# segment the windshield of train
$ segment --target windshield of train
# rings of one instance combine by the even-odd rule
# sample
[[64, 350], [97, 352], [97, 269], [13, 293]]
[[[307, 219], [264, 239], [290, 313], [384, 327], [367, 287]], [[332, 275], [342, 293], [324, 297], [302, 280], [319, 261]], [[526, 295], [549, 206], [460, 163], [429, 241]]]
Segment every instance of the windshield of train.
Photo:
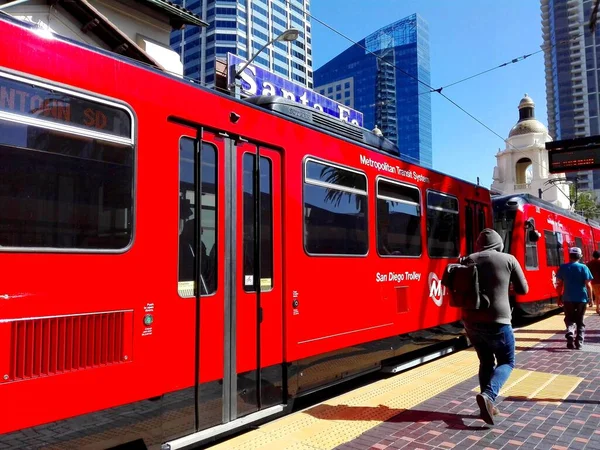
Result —
[[504, 244], [503, 251], [505, 253], [510, 253], [510, 248], [516, 213], [516, 211], [501, 211], [495, 211], [494, 216], [494, 229], [498, 232], [502, 239]]

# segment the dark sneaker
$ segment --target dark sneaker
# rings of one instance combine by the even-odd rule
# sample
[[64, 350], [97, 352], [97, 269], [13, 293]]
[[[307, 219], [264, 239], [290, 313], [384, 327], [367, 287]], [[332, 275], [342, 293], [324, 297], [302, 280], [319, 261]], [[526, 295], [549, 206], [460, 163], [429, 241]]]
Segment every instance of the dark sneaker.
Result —
[[493, 411], [494, 407], [492, 401], [484, 394], [478, 394], [476, 397], [477, 403], [480, 409], [481, 419], [488, 424], [494, 425], [493, 415]]
[[575, 343], [575, 346], [574, 346], [576, 350], [581, 350], [582, 348], [582, 344], [578, 343]]
[[569, 349], [573, 349], [575, 348], [573, 343], [572, 341], [568, 341], [567, 344], [567, 348]]

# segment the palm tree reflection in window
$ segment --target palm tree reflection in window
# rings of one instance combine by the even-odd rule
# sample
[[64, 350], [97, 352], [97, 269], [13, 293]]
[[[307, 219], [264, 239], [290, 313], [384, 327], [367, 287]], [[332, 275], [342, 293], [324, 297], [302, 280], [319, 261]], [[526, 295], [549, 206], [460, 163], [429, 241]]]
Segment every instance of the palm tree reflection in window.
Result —
[[419, 256], [421, 252], [421, 231], [420, 193], [417, 187], [381, 179], [377, 183], [377, 234], [378, 250], [380, 255], [405, 256]]
[[[359, 174], [330, 166], [323, 166], [321, 170], [321, 179], [325, 182], [333, 185], [347, 187], [353, 189], [367, 190], [364, 181]], [[351, 202], [354, 197], [356, 209], [361, 210], [362, 201], [366, 199], [365, 197], [352, 194], [353, 193], [332, 188], [327, 188], [327, 193], [325, 197], [325, 201], [332, 203], [335, 207], [339, 206], [341, 201], [344, 196], [348, 196], [348, 202]]]
[[304, 193], [305, 219], [305, 249], [312, 254], [342, 254], [361, 255], [366, 254], [368, 247], [367, 225], [366, 214], [367, 209], [366, 194], [366, 176], [361, 173], [314, 161], [308, 159], [306, 166]]

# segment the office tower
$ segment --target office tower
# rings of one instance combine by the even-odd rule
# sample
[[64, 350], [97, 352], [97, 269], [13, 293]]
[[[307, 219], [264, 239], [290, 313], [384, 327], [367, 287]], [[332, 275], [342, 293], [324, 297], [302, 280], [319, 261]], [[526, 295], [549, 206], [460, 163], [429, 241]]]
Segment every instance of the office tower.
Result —
[[207, 29], [192, 28], [173, 32], [171, 36], [171, 47], [182, 56], [185, 76], [198, 80], [209, 86], [214, 86], [215, 78], [215, 62], [217, 58], [225, 61], [227, 53], [233, 53], [243, 58], [248, 59], [272, 38], [276, 37], [289, 28], [297, 28], [301, 33], [295, 42], [277, 42], [262, 52], [254, 61], [256, 65], [308, 87], [313, 88], [311, 31], [310, 18], [303, 13], [309, 11], [309, 0], [179, 0], [177, 3], [199, 15], [211, 25]]
[[430, 85], [429, 31], [427, 23], [416, 13], [376, 31], [338, 55], [315, 71], [315, 91], [362, 112], [366, 128], [380, 128], [384, 136], [397, 144], [402, 157], [409, 161], [432, 167], [431, 99], [426, 86], [418, 80]]
[[[549, 132], [554, 140], [564, 140], [600, 134], [599, 123], [599, 93], [598, 86], [600, 82], [600, 28], [592, 35], [588, 26], [593, 0], [541, 0], [543, 41], [545, 60], [546, 90]], [[577, 172], [579, 189], [586, 191], [593, 190], [600, 195], [600, 171]]]

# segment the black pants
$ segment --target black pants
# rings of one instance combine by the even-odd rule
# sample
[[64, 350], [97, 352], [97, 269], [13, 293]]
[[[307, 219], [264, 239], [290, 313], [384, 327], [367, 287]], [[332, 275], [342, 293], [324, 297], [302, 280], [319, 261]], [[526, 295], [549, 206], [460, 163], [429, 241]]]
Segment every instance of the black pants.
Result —
[[587, 303], [565, 302], [563, 307], [565, 316], [564, 320], [567, 330], [566, 335], [565, 335], [568, 342], [572, 342], [575, 340], [578, 344], [582, 344], [584, 340], [585, 327], [584, 322], [584, 317]]

